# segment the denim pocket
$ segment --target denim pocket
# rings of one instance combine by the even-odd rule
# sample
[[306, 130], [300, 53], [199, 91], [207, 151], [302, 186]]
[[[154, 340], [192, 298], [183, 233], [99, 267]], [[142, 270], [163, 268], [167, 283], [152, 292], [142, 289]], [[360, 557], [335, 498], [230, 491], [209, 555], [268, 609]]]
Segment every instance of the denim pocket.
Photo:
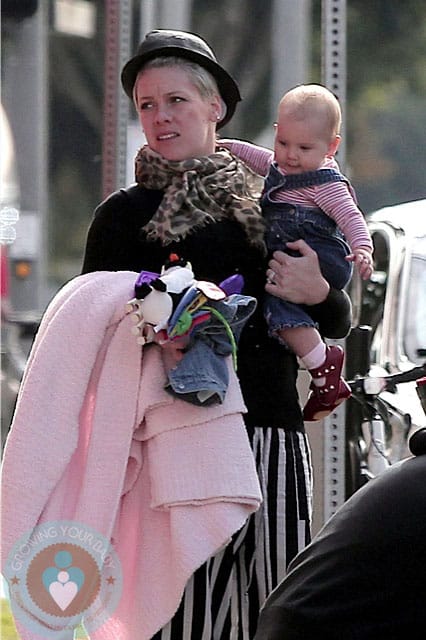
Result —
[[279, 215], [268, 218], [268, 225], [266, 233], [266, 241], [268, 249], [272, 251], [279, 250], [285, 250], [285, 243], [298, 239], [297, 228], [294, 222], [287, 219], [289, 218], [284, 219]]

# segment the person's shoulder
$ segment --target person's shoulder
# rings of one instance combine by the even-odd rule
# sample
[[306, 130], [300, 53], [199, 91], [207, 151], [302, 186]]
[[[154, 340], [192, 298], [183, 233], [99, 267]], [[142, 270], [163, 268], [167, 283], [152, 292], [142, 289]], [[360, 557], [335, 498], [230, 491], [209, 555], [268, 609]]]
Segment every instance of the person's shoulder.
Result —
[[[387, 500], [391, 503], [395, 501], [395, 497], [400, 498], [401, 504], [400, 511], [409, 511], [414, 504], [416, 510], [420, 510], [422, 514], [426, 508], [426, 491], [424, 490], [426, 479], [426, 454], [406, 458], [394, 464], [384, 473], [377, 478], [375, 492], [379, 497], [380, 500]], [[424, 530], [426, 535], [426, 520]]]
[[325, 537], [332, 532], [348, 541], [370, 540], [370, 544], [377, 543], [384, 534], [387, 540], [397, 540], [403, 530], [409, 536], [418, 536], [422, 538], [426, 535], [426, 521], [423, 516], [426, 508], [426, 493], [424, 489], [426, 478], [426, 455], [405, 459], [393, 465], [381, 475], [367, 483], [348, 499], [324, 527]]
[[107, 218], [118, 215], [123, 216], [137, 214], [157, 207], [161, 201], [163, 193], [159, 191], [146, 189], [135, 183], [129, 186], [121, 188], [108, 195], [96, 208], [94, 214], [96, 218]]
[[137, 185], [132, 185], [126, 188], [121, 188], [111, 193], [103, 200], [100, 203], [95, 210], [95, 216], [104, 215], [111, 211], [116, 211], [118, 206], [119, 208], [128, 206], [133, 196], [132, 194], [140, 190]]

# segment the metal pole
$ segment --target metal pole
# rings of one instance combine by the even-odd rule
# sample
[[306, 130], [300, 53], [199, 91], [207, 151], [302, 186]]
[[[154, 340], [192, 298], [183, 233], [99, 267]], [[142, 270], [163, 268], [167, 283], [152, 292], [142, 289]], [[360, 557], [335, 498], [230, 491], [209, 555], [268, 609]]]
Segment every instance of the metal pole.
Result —
[[[271, 28], [272, 38], [271, 48], [272, 58], [272, 75], [270, 101], [270, 109], [272, 122], [276, 120], [277, 106], [284, 92], [297, 85], [307, 81], [309, 71], [311, 15], [311, 0], [274, 0], [272, 11], [272, 24]], [[256, 142], [264, 146], [273, 148], [274, 130], [269, 121], [265, 128], [258, 137]]]
[[[337, 158], [342, 169], [344, 171], [345, 157], [345, 141], [344, 126], [346, 111], [346, 0], [322, 0], [322, 82], [338, 97], [342, 111], [342, 139]], [[324, 521], [328, 520], [345, 500], [345, 418], [346, 408], [344, 403], [324, 420]], [[340, 341], [343, 347], [346, 341]]]
[[174, 0], [171, 2], [168, 0], [163, 0], [161, 16], [161, 26], [164, 28], [183, 30], [188, 30], [190, 23], [191, 8], [192, 0]]
[[300, 0], [296, 2], [292, 0], [275, 0], [273, 6], [272, 35], [272, 56], [273, 60], [272, 103], [274, 111], [283, 93], [298, 84], [306, 82], [309, 71], [311, 0]]
[[173, 3], [169, 0], [141, 0], [140, 5], [140, 39], [142, 40], [147, 32], [153, 29], [160, 28], [180, 30], [188, 30], [190, 24], [191, 12], [191, 0], [173, 0]]
[[121, 68], [130, 55], [131, 43], [131, 0], [106, 0], [105, 13], [106, 31], [105, 35], [104, 86], [103, 150], [103, 198], [113, 191], [126, 184], [127, 128], [129, 109], [129, 100], [121, 89], [119, 78]]
[[346, 104], [346, 0], [322, 0], [322, 74], [323, 82], [336, 96], [340, 102], [342, 113], [342, 139], [337, 155], [340, 166], [345, 171], [346, 151], [345, 137]]
[[158, 17], [159, 9], [159, 4], [158, 0], [140, 0], [140, 14], [139, 27], [140, 41], [142, 41], [146, 33], [158, 27], [159, 25], [159, 15]]

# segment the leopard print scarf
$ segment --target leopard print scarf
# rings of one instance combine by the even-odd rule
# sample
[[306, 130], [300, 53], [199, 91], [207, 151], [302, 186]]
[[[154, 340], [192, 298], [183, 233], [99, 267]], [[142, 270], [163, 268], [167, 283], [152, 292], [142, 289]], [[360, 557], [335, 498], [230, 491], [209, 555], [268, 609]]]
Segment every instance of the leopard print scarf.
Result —
[[137, 153], [135, 161], [136, 183], [149, 189], [165, 190], [163, 199], [151, 220], [143, 228], [149, 240], [159, 239], [165, 245], [184, 237], [196, 228], [227, 217], [235, 218], [243, 227], [250, 243], [258, 246], [265, 253], [264, 233], [265, 225], [258, 202], [263, 183], [262, 179], [226, 150], [220, 150], [209, 156], [179, 161], [169, 161], [145, 145]]

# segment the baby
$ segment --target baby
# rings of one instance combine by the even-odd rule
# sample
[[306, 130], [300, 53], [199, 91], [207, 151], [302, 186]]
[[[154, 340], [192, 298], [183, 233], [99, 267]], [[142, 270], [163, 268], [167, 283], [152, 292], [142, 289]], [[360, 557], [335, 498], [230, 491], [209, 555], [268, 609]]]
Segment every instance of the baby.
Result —
[[[372, 253], [373, 247], [364, 217], [357, 205], [355, 193], [347, 178], [342, 175], [334, 157], [340, 142], [341, 110], [337, 98], [325, 87], [315, 84], [298, 86], [285, 94], [279, 104], [274, 147], [274, 151], [238, 140], [219, 140], [218, 144], [225, 147], [266, 178], [261, 201], [262, 210], [267, 223], [266, 242], [270, 252], [281, 250], [293, 255], [298, 255], [291, 243], [299, 239], [305, 240], [318, 254], [322, 272], [332, 288], [343, 289], [351, 278], [354, 263], [362, 278], [369, 279], [373, 269]], [[341, 375], [344, 358], [343, 350], [338, 346], [328, 346], [322, 339], [309, 313], [309, 308], [284, 301], [272, 295], [266, 295], [265, 313], [270, 333], [284, 342], [297, 354], [312, 376], [309, 398], [303, 410], [304, 419], [309, 421], [321, 419], [330, 413], [350, 395], [350, 389]]]

